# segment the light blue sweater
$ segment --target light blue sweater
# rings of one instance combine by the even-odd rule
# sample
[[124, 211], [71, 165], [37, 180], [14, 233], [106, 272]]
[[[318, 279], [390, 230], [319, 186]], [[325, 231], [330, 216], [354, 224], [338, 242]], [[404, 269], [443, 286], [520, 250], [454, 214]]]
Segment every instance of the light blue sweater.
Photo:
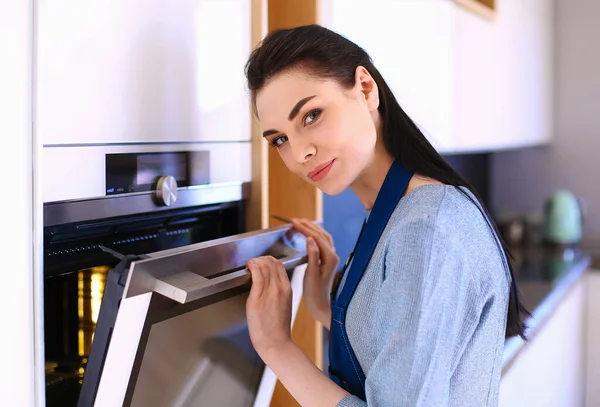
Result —
[[485, 407], [497, 406], [504, 343], [510, 279], [503, 255], [496, 244], [496, 238], [476, 205], [453, 186], [425, 185], [410, 192], [398, 204], [376, 248], [369, 264], [348, 307], [346, 326], [350, 343], [366, 376], [366, 403], [354, 396], [345, 397], [337, 407], [432, 407], [461, 406]]

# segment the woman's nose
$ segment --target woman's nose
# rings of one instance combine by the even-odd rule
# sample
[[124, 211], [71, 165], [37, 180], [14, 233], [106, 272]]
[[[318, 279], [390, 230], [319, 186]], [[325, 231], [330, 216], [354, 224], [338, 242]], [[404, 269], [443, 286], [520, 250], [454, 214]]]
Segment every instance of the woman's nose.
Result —
[[316, 147], [311, 143], [301, 142], [297, 141], [291, 145], [292, 149], [292, 153], [295, 160], [299, 163], [304, 163], [313, 157], [316, 153]]

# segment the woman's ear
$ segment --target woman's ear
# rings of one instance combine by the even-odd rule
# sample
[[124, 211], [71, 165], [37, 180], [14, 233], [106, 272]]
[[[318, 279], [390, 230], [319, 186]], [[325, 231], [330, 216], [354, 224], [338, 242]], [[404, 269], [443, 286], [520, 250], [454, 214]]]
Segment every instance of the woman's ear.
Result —
[[379, 106], [379, 99], [378, 88], [377, 84], [366, 68], [362, 66], [358, 66], [355, 71], [355, 85], [358, 89], [365, 100], [370, 111], [377, 110]]

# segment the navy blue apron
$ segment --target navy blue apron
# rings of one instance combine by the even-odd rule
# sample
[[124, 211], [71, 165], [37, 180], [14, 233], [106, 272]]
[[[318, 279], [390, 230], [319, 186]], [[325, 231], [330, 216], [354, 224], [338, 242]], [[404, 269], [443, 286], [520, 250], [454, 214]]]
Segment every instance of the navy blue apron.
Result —
[[367, 221], [362, 228], [352, 255], [353, 259], [348, 270], [344, 269], [342, 273], [347, 273], [346, 279], [341, 292], [337, 300], [335, 298], [336, 287], [332, 290], [331, 297], [332, 317], [330, 329], [329, 350], [329, 376], [334, 382], [347, 391], [365, 401], [365, 376], [349, 342], [345, 326], [347, 307], [370, 260], [377, 243], [398, 203], [404, 193], [413, 174], [408, 171], [395, 160], [386, 176]]

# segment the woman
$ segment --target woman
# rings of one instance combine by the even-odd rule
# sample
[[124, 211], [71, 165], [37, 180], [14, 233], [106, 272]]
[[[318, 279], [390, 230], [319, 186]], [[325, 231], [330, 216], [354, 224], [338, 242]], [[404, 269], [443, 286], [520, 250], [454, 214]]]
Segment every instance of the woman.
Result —
[[253, 258], [248, 264], [253, 282], [247, 305], [248, 328], [256, 351], [293, 396], [302, 406], [496, 406], [497, 402], [505, 337], [525, 334], [521, 316], [525, 311], [519, 301], [506, 250], [475, 191], [442, 159], [403, 110], [364, 50], [335, 32], [313, 25], [270, 33], [248, 59], [246, 73], [253, 104], [266, 140], [277, 150], [288, 169], [332, 196], [350, 187], [366, 208], [365, 222], [354, 251], [338, 285], [331, 289], [338, 260], [330, 234], [307, 220], [293, 220], [293, 226], [307, 237], [308, 264], [304, 284], [304, 300], [312, 315], [330, 330], [329, 377], [322, 373], [290, 340], [291, 288], [281, 262], [269, 257]]

